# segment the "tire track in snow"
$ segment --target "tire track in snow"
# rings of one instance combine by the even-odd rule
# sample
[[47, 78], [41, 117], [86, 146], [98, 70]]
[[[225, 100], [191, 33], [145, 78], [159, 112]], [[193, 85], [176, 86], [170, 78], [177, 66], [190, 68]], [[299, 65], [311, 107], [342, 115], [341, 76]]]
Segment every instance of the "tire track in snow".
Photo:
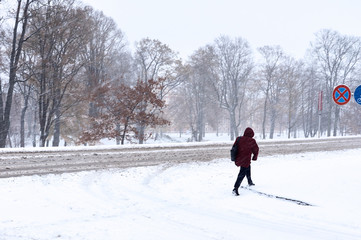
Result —
[[[158, 145], [159, 146], [148, 145], [105, 147], [91, 148], [79, 147], [40, 149], [5, 149], [0, 151], [0, 178], [15, 177], [29, 175], [56, 174], [93, 170], [147, 166], [153, 166], [161, 164], [168, 164], [172, 165], [181, 163], [210, 161], [214, 159], [225, 158], [229, 158], [229, 152], [233, 142], [224, 142], [222, 143], [201, 143]], [[361, 147], [361, 137], [346, 137], [342, 138], [305, 139], [297, 140], [267, 141], [259, 141], [260, 153], [260, 157], [265, 156], [290, 154], [306, 152], [329, 151], [359, 148]]]

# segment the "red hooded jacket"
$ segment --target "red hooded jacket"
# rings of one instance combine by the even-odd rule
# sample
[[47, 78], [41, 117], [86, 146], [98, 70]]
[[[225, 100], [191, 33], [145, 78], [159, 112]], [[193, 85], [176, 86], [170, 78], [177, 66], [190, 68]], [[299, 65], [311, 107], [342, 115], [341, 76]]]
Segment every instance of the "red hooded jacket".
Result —
[[[249, 167], [251, 163], [251, 157], [253, 153], [253, 157], [252, 160], [257, 160], [259, 149], [259, 148], [256, 142], [253, 138], [254, 134], [254, 131], [250, 128], [246, 128], [243, 136], [238, 138], [240, 138], [238, 142], [238, 152], [237, 152], [235, 164], [238, 166], [245, 167]], [[237, 143], [237, 138], [236, 140]]]

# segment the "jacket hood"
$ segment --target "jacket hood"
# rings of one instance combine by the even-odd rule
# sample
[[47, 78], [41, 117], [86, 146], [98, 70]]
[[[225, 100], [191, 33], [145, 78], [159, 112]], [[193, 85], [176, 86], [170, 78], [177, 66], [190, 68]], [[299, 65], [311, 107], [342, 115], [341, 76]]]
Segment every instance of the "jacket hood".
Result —
[[254, 135], [254, 131], [250, 128], [249, 127], [245, 129], [244, 134], [243, 136], [250, 137], [252, 138]]

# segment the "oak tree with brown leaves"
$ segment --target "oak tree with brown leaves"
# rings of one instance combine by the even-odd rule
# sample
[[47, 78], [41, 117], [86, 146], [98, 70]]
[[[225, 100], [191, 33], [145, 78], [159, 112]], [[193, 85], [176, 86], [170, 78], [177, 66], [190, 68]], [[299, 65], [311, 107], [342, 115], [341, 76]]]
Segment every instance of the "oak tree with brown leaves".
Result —
[[[161, 117], [159, 113], [165, 105], [165, 102], [159, 98], [157, 92], [161, 90], [163, 78], [156, 81], [150, 80], [146, 82], [138, 80], [135, 86], [130, 86], [125, 84], [121, 84], [117, 86], [112, 86], [111, 84], [107, 84], [102, 87], [95, 93], [94, 98], [98, 100], [96, 103], [98, 108], [102, 110], [97, 117], [90, 118], [92, 129], [84, 131], [80, 138], [80, 142], [93, 144], [104, 138], [113, 139], [118, 139], [117, 144], [121, 143], [123, 145], [125, 140], [131, 141], [134, 139], [139, 139], [140, 135], [137, 129], [136, 125], [140, 123], [148, 127], [154, 127], [169, 124], [169, 121]], [[144, 109], [144, 104], [147, 104], [148, 108]], [[150, 136], [149, 133], [145, 138]]]

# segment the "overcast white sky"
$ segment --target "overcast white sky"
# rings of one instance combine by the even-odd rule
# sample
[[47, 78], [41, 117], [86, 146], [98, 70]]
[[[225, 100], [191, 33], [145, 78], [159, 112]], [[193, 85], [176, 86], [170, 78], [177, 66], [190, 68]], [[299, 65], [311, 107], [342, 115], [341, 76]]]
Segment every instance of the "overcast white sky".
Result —
[[147, 37], [157, 39], [166, 44], [175, 51], [179, 52], [180, 56], [185, 59], [200, 47], [204, 46], [209, 43], [213, 43], [214, 39], [223, 34], [232, 37], [241, 37], [247, 40], [255, 52], [257, 47], [267, 45], [279, 45], [289, 54], [297, 58], [302, 58], [310, 43], [314, 38], [314, 33], [324, 28], [336, 30], [341, 33], [361, 37], [361, 0], [81, 0], [87, 4], [92, 5], [95, 9], [103, 11], [106, 15], [112, 17], [126, 36], [132, 48], [135, 42]]

